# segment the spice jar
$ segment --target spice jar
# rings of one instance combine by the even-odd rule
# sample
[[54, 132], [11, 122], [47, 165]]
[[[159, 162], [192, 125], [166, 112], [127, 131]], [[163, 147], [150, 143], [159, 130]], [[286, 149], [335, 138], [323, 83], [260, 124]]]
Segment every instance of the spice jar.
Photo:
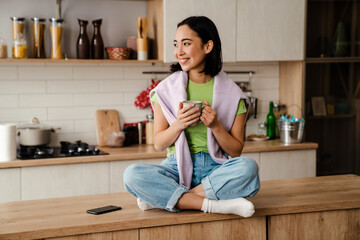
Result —
[[62, 25], [63, 19], [60, 19], [52, 18], [50, 19], [49, 19], [51, 23], [50, 26], [50, 30], [52, 46], [51, 57], [53, 59], [63, 59], [62, 49], [62, 45], [61, 38], [62, 40], [63, 27]]
[[146, 144], [154, 144], [154, 119], [153, 114], [147, 114], [146, 117], [148, 121], [146, 123]]
[[7, 45], [4, 39], [0, 37], [0, 58], [7, 58]]
[[44, 18], [38, 18], [34, 17], [36, 18], [32, 18], [33, 23], [32, 26], [32, 48], [33, 58], [45, 58], [44, 38], [45, 20]]
[[24, 30], [25, 26], [25, 18], [23, 18], [11, 17], [12, 23], [12, 38], [13, 42], [12, 51], [13, 58], [27, 58], [27, 42], [25, 36]]

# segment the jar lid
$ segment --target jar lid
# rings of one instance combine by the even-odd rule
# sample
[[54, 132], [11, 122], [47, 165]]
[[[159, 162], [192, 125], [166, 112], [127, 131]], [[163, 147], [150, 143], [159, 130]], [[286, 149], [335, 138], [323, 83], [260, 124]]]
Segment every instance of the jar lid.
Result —
[[147, 120], [152, 121], [154, 120], [154, 115], [152, 114], [147, 114], [146, 116]]
[[17, 21], [21, 22], [25, 21], [25, 18], [21, 17], [11, 17], [9, 18], [13, 21]]
[[45, 18], [41, 18], [35, 17], [30, 19], [35, 22], [39, 22], [43, 23], [47, 20]]
[[63, 19], [51, 18], [50, 17], [49, 21], [55, 23], [62, 23], [64, 20]]

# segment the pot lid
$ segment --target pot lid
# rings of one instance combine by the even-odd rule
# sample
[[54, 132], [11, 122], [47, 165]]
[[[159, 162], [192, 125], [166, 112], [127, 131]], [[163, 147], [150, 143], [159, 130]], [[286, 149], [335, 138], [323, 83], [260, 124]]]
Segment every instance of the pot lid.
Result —
[[39, 130], [50, 129], [50, 127], [46, 125], [42, 124], [41, 125], [38, 119], [39, 118], [34, 117], [31, 121], [30, 123], [25, 124], [21, 125], [18, 129], [24, 129], [35, 130]]

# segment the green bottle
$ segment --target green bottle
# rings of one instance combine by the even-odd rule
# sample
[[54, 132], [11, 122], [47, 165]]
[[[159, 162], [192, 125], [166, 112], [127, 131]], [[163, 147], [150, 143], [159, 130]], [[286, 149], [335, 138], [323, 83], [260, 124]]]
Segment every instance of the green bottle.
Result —
[[267, 137], [269, 137], [271, 139], [275, 139], [276, 137], [276, 117], [274, 113], [273, 112], [273, 103], [271, 100], [269, 108], [269, 112], [267, 116]]

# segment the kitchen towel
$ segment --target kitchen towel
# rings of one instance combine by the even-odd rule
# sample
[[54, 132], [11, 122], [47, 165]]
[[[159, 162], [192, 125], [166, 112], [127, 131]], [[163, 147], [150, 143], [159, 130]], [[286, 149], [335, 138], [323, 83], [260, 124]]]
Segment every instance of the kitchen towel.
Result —
[[14, 124], [0, 124], [0, 162], [5, 162], [13, 160], [16, 160], [16, 125]]

